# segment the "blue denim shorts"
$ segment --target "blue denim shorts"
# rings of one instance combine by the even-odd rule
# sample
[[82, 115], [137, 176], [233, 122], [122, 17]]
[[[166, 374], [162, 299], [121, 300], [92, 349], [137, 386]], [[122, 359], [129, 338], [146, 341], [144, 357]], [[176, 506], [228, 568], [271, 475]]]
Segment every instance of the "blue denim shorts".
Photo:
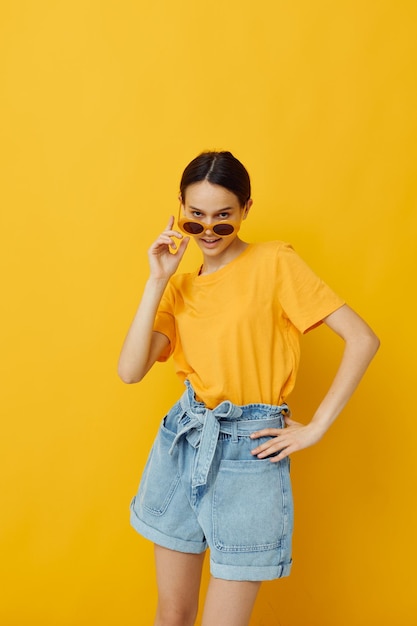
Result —
[[203, 553], [209, 546], [211, 573], [214, 577], [230, 580], [260, 581], [278, 578], [289, 575], [291, 566], [291, 543], [293, 524], [293, 508], [288, 457], [276, 463], [252, 456], [250, 451], [268, 438], [253, 440], [248, 436], [254, 431], [269, 427], [284, 428], [284, 415], [289, 413], [287, 405], [276, 406], [263, 404], [237, 406], [226, 400], [210, 411], [203, 403], [195, 400], [192, 386], [186, 380], [187, 390], [164, 418], [146, 464], [139, 489], [131, 504], [131, 524], [139, 533], [160, 546], [187, 553]]

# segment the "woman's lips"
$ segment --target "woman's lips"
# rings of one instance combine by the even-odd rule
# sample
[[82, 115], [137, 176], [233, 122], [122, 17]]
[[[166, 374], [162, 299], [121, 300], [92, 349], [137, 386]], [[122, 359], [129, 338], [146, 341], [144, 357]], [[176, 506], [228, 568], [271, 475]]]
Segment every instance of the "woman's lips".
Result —
[[205, 245], [212, 246], [221, 240], [221, 238], [213, 239], [201, 238], [201, 240]]

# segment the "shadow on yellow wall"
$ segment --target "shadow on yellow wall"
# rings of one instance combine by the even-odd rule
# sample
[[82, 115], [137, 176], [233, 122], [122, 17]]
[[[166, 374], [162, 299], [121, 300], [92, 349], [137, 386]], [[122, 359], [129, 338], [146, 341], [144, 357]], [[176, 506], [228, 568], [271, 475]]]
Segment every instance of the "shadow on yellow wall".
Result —
[[[413, 289], [416, 269], [416, 47], [414, 2], [327, 1], [196, 3], [188, 0], [178, 3], [21, 1], [3, 2], [0, 9], [1, 107], [0, 229], [2, 262], [2, 308], [1, 565], [2, 569], [0, 623], [10, 626], [146, 625], [151, 623], [155, 601], [152, 546], [130, 530], [128, 507], [160, 418], [182, 389], [169, 365], [157, 365], [140, 386], [126, 387], [115, 376], [118, 352], [147, 276], [146, 248], [175, 209], [179, 179], [183, 166], [204, 148], [229, 149], [246, 164], [252, 176], [255, 205], [243, 231], [248, 240], [289, 239], [306, 261], [372, 325], [382, 340], [381, 351], [354, 398], [322, 443], [293, 457], [296, 522], [293, 573], [289, 579], [265, 584], [254, 612], [253, 626], [414, 626], [417, 618], [414, 566], [416, 555], [416, 424], [413, 399], [415, 350]], [[291, 404], [297, 420], [308, 420], [331, 378], [340, 354], [341, 344], [322, 327], [304, 339], [304, 359]], [[190, 249], [183, 267], [194, 268], [199, 257]]]

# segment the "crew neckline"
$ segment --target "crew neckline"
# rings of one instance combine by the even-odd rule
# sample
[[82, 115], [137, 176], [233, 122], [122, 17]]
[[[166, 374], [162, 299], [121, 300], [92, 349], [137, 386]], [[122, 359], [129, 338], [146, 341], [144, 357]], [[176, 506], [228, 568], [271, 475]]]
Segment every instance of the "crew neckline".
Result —
[[248, 254], [249, 251], [253, 249], [254, 244], [248, 243], [245, 249], [241, 252], [233, 259], [225, 265], [219, 269], [213, 272], [206, 274], [199, 274], [201, 266], [193, 273], [193, 280], [197, 283], [206, 283], [213, 282], [230, 272], [239, 261]]

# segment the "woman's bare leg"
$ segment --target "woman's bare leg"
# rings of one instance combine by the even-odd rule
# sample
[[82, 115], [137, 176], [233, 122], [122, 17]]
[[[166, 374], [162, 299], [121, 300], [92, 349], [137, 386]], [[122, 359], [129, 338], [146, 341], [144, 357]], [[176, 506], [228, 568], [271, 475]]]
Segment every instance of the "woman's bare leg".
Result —
[[199, 593], [204, 554], [189, 554], [171, 550], [155, 545], [155, 557], [158, 591], [158, 606], [154, 626], [193, 626], [197, 614]]
[[250, 618], [261, 583], [262, 582], [240, 581], [230, 581], [211, 577], [209, 585], [204, 610], [202, 626], [248, 626]]

